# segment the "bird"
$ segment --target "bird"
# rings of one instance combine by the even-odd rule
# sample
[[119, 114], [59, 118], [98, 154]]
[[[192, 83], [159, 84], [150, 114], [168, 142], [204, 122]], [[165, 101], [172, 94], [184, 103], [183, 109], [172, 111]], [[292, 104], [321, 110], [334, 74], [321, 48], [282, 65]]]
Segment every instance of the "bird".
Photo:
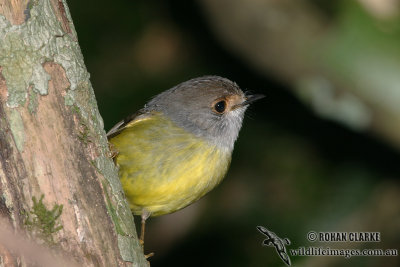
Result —
[[107, 135], [110, 144], [116, 152], [115, 161], [119, 169], [120, 181], [131, 210], [133, 214], [141, 216], [141, 227], [140, 244], [144, 244], [145, 223], [148, 218], [175, 212], [195, 202], [214, 188], [222, 181], [229, 167], [234, 146], [241, 128], [246, 109], [251, 103], [264, 97], [260, 94], [244, 93], [234, 81], [218, 76], [204, 76], [183, 82], [155, 96], [138, 111], [120, 122], [110, 129]]

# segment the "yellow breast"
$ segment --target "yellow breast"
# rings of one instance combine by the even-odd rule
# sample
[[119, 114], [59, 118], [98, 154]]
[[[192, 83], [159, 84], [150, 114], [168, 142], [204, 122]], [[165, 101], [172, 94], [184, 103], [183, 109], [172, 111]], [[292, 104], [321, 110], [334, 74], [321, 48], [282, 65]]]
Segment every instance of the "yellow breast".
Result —
[[223, 178], [228, 168], [231, 157], [231, 152], [225, 151], [177, 126], [171, 121], [160, 114], [154, 114], [147, 117], [133, 121], [118, 135], [109, 140], [115, 146], [119, 153], [116, 159], [118, 165], [121, 182], [132, 211], [136, 214], [141, 214], [143, 209], [151, 212], [152, 216], [162, 215], [176, 211], [187, 206], [200, 198], [215, 187]]

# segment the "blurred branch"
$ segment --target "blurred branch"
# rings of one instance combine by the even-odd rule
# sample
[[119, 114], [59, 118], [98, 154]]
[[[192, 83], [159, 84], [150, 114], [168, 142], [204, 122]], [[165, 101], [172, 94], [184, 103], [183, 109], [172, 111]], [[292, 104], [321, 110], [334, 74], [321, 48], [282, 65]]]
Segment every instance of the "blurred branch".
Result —
[[[400, 16], [398, 10], [398, 1], [335, 1], [333, 11], [326, 13], [307, 0], [291, 1], [287, 0], [277, 1], [269, 0], [265, 1], [245, 0], [222, 1], [200, 0], [213, 30], [224, 45], [233, 52], [267, 75], [273, 74], [293, 88], [293, 93], [323, 117], [336, 121], [358, 131], [371, 131], [400, 148], [400, 74], [399, 26]], [[390, 10], [390, 17], [372, 16], [371, 12], [375, 14], [387, 14]]]
[[4, 266], [17, 266], [17, 262], [14, 260], [15, 254], [19, 257], [24, 259], [31, 264], [37, 265], [45, 267], [62, 266], [66, 266], [75, 267], [80, 266], [70, 258], [69, 259], [64, 255], [54, 255], [57, 253], [47, 248], [39, 245], [30, 241], [18, 234], [14, 234], [12, 229], [9, 224], [4, 218], [0, 218], [0, 255], [2, 255], [2, 261], [4, 264]]
[[391, 18], [395, 17], [399, 15], [399, 1], [397, 0], [358, 0], [370, 13], [378, 18], [385, 19]]

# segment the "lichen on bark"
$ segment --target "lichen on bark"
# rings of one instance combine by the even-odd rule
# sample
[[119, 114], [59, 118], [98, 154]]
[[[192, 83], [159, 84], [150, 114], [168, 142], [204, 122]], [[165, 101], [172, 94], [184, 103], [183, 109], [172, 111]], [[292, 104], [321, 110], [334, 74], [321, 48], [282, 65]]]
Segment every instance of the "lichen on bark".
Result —
[[[54, 216], [59, 222], [50, 232], [60, 241], [60, 247], [69, 253], [83, 265], [127, 266], [131, 263], [136, 266], [148, 266], [137, 239], [132, 216], [122, 191], [115, 165], [108, 156], [109, 152], [107, 139], [103, 127], [103, 122], [98, 110], [94, 94], [77, 40], [76, 35], [66, 3], [60, 0], [30, 1], [22, 10], [24, 19], [16, 19], [21, 23], [14, 23], [9, 17], [1, 13], [5, 10], [0, 6], [0, 161], [0, 186], [3, 212], [17, 228], [23, 224], [23, 215], [18, 212], [33, 207], [50, 207], [53, 202], [63, 206], [62, 215], [59, 209], [54, 210]], [[31, 198], [45, 193], [46, 198], [40, 200]], [[63, 225], [62, 229], [56, 226]]]

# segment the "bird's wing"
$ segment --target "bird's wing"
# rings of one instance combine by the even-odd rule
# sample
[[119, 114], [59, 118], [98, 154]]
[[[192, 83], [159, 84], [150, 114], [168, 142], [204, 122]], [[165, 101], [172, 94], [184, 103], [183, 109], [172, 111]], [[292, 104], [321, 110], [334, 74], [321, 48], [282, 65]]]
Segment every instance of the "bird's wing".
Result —
[[152, 115], [149, 113], [145, 112], [141, 110], [139, 110], [139, 111], [129, 116], [112, 127], [107, 133], [107, 138], [109, 139], [117, 135], [123, 130], [126, 128], [131, 126], [141, 121], [150, 117]]

